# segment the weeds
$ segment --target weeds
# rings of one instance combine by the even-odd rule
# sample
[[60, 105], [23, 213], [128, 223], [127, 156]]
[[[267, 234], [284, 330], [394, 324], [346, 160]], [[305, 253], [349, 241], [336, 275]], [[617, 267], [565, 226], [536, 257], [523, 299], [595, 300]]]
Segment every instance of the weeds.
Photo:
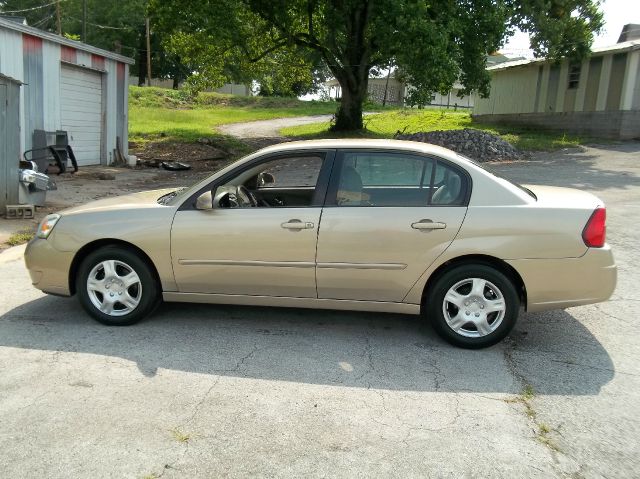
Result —
[[533, 388], [530, 384], [526, 384], [519, 396], [505, 400], [505, 402], [510, 403], [522, 404], [526, 415], [533, 423], [535, 426], [536, 439], [550, 449], [556, 452], [562, 452], [558, 445], [553, 440], [549, 435], [553, 429], [546, 424], [537, 420], [537, 413], [533, 407], [532, 401], [535, 397], [535, 392]]
[[174, 428], [169, 431], [174, 439], [177, 441], [181, 443], [187, 443], [193, 438], [190, 434], [182, 432], [178, 428]]
[[29, 241], [35, 236], [35, 232], [31, 231], [25, 231], [20, 231], [12, 234], [6, 242], [7, 245], [11, 246], [15, 246], [23, 244]]

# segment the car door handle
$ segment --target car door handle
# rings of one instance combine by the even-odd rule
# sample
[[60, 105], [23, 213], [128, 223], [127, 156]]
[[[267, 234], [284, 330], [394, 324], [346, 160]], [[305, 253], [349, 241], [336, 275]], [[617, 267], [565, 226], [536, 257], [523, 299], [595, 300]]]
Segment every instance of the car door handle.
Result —
[[412, 223], [411, 226], [414, 229], [421, 230], [425, 230], [446, 229], [446, 223], [438, 222], [434, 222], [429, 219], [423, 219], [419, 221]]
[[281, 227], [285, 229], [295, 230], [308, 229], [314, 229], [314, 223], [310, 222], [303, 222], [298, 219], [292, 219], [287, 222], [281, 223]]

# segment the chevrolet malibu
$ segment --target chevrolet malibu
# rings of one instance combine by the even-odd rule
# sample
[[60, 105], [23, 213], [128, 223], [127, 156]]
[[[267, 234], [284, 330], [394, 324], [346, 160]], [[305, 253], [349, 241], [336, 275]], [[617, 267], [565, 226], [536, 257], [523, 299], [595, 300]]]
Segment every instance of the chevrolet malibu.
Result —
[[34, 286], [47, 293], [65, 296], [77, 295], [86, 312], [106, 325], [128, 325], [143, 319], [163, 301], [334, 309], [423, 314], [443, 338], [456, 345], [469, 348], [487, 347], [503, 339], [512, 329], [522, 308], [533, 312], [607, 301], [616, 286], [616, 268], [610, 247], [605, 242], [605, 208], [601, 200], [587, 192], [564, 188], [513, 184], [450, 150], [422, 143], [385, 140], [326, 140], [288, 143], [266, 148], [234, 163], [190, 188], [149, 191], [97, 201], [47, 216], [26, 249], [25, 260]]

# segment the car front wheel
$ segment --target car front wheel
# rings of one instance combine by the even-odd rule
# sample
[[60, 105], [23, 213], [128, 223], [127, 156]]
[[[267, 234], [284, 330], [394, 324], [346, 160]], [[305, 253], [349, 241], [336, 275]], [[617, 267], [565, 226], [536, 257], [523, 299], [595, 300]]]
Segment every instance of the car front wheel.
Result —
[[138, 322], [152, 312], [159, 303], [159, 290], [157, 282], [149, 266], [133, 252], [124, 248], [113, 246], [107, 246], [89, 254], [80, 265], [76, 281], [76, 289], [81, 304], [86, 311], [99, 322], [109, 325], [128, 325]]
[[502, 340], [514, 326], [519, 313], [520, 303], [518, 294], [511, 280], [501, 272], [488, 265], [476, 264], [478, 265], [461, 265], [451, 269], [438, 278], [426, 297], [425, 310], [436, 331], [447, 341], [457, 346], [474, 349], [491, 346]]

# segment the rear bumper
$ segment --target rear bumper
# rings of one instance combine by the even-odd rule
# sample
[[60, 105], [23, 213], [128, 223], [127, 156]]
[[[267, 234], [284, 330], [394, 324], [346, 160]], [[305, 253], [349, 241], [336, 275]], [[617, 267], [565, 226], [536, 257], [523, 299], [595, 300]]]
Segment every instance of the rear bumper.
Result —
[[29, 272], [33, 286], [47, 293], [64, 296], [70, 296], [71, 294], [69, 287], [69, 274], [70, 268], [73, 258], [73, 253], [67, 252], [63, 252], [56, 250], [48, 240], [38, 238], [34, 238], [27, 245], [24, 256], [26, 266]]
[[527, 310], [532, 312], [570, 307], [601, 302], [609, 299], [615, 289], [617, 278], [617, 268], [610, 248], [607, 244], [604, 248], [589, 248], [583, 256], [578, 258], [509, 260], [507, 261], [521, 276], [524, 282], [527, 294]]

